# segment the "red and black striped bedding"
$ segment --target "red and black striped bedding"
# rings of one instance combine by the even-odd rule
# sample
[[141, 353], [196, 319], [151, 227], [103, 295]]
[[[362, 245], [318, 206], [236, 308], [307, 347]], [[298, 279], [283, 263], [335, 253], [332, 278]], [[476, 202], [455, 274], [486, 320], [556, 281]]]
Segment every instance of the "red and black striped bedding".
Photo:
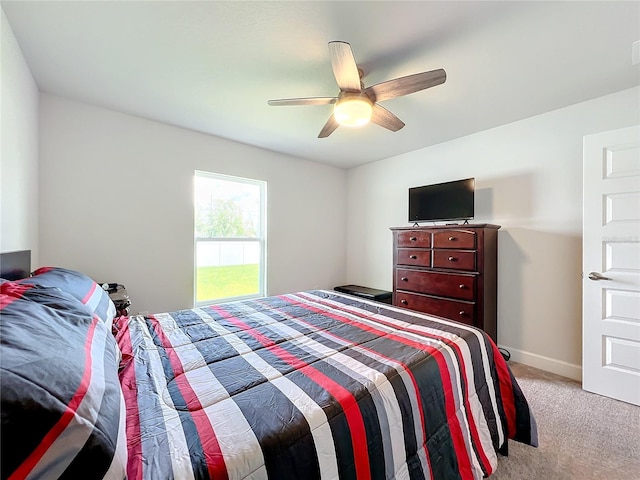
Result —
[[507, 437], [535, 445], [537, 434], [527, 403], [495, 345], [482, 332], [466, 326], [329, 292], [307, 292], [144, 317], [119, 318], [116, 324], [119, 350], [110, 332], [114, 309], [106, 293], [82, 273], [54, 267], [36, 270], [33, 277], [14, 282], [0, 281], [0, 366], [2, 478], [212, 478], [480, 478], [496, 468], [496, 451], [506, 452]]
[[538, 443], [535, 423], [526, 401], [497, 348], [483, 332], [467, 326], [331, 292], [312, 291], [148, 316], [123, 317], [116, 322], [117, 338], [123, 358], [120, 379], [127, 410], [128, 479], [248, 478], [297, 479], [476, 479], [491, 474], [497, 466], [497, 452], [506, 453], [508, 437], [534, 446]]
[[[92, 280], [81, 274], [62, 269], [39, 270], [34, 277], [14, 282], [0, 280], [0, 317], [1, 477], [11, 479], [97, 478], [122, 479], [126, 472], [125, 408], [117, 372], [120, 355], [110, 327], [115, 310], [108, 297]], [[73, 288], [66, 288], [68, 279], [72, 279]]]

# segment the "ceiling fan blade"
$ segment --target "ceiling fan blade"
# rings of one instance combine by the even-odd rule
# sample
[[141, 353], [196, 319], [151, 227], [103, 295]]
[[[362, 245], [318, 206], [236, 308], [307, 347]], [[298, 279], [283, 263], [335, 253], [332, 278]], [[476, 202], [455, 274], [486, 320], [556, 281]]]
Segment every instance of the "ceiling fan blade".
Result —
[[338, 97], [309, 97], [305, 98], [298, 98], [282, 99], [268, 100], [268, 105], [275, 106], [282, 106], [305, 105], [320, 105], [331, 104], [336, 103]]
[[378, 102], [413, 93], [428, 88], [444, 83], [446, 79], [446, 73], [443, 68], [431, 71], [420, 73], [398, 78], [380, 83], [366, 88], [365, 92], [373, 102]]
[[333, 114], [332, 114], [327, 121], [318, 136], [318, 138], [325, 138], [327, 137], [337, 129], [339, 125], [335, 119]]
[[340, 89], [347, 92], [360, 92], [361, 88], [360, 77], [357, 65], [349, 43], [338, 41], [333, 41], [328, 43], [333, 72], [337, 83]]
[[401, 121], [398, 117], [383, 107], [377, 104], [373, 104], [373, 110], [372, 114], [371, 121], [377, 124], [394, 132], [399, 130], [405, 126], [405, 123]]

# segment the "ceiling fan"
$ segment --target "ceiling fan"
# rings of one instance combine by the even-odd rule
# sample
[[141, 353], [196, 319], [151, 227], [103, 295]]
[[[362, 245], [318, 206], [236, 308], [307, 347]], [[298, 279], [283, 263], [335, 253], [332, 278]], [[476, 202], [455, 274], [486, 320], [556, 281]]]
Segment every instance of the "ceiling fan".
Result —
[[402, 128], [406, 125], [395, 115], [377, 103], [382, 101], [409, 94], [444, 83], [446, 79], [446, 72], [441, 69], [410, 75], [390, 80], [365, 88], [362, 80], [363, 72], [357, 65], [349, 43], [340, 41], [333, 41], [328, 44], [333, 72], [340, 91], [337, 97], [315, 97], [268, 100], [268, 104], [272, 106], [315, 105], [335, 104], [333, 112], [319, 134], [318, 138], [328, 137], [339, 125], [348, 126], [361, 126], [371, 121], [394, 132]]

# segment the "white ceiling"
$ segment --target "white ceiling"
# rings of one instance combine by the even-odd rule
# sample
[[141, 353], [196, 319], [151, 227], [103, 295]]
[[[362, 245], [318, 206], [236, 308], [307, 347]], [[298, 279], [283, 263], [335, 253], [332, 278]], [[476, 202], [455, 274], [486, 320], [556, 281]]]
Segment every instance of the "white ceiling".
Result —
[[[640, 85], [640, 65], [631, 65], [632, 43], [640, 39], [640, 1], [495, 1], [334, 1], [307, 2], [217, 1], [80, 1], [0, 1], [40, 90], [50, 93], [284, 153], [343, 167], [355, 166], [407, 152], [638, 85]], [[348, 41], [364, 74], [365, 87], [400, 76], [441, 68], [447, 70], [446, 84], [382, 103], [407, 124], [395, 134], [374, 124], [358, 129], [340, 128], [325, 140], [316, 137], [331, 113], [332, 105], [268, 107], [267, 99], [312, 96], [335, 96], [339, 92], [331, 70], [327, 44], [331, 40]]]

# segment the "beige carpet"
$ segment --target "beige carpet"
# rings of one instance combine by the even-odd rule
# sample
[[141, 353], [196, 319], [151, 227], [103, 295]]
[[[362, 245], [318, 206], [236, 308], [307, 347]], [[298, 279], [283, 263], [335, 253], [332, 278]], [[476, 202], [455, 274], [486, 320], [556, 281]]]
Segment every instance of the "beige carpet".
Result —
[[490, 476], [491, 480], [563, 480], [567, 479], [584, 480], [640, 480], [640, 407], [635, 406], [583, 391], [578, 382], [517, 363], [508, 362], [530, 404], [537, 422], [540, 447], [534, 448], [510, 441], [508, 457], [500, 457], [496, 473]]

